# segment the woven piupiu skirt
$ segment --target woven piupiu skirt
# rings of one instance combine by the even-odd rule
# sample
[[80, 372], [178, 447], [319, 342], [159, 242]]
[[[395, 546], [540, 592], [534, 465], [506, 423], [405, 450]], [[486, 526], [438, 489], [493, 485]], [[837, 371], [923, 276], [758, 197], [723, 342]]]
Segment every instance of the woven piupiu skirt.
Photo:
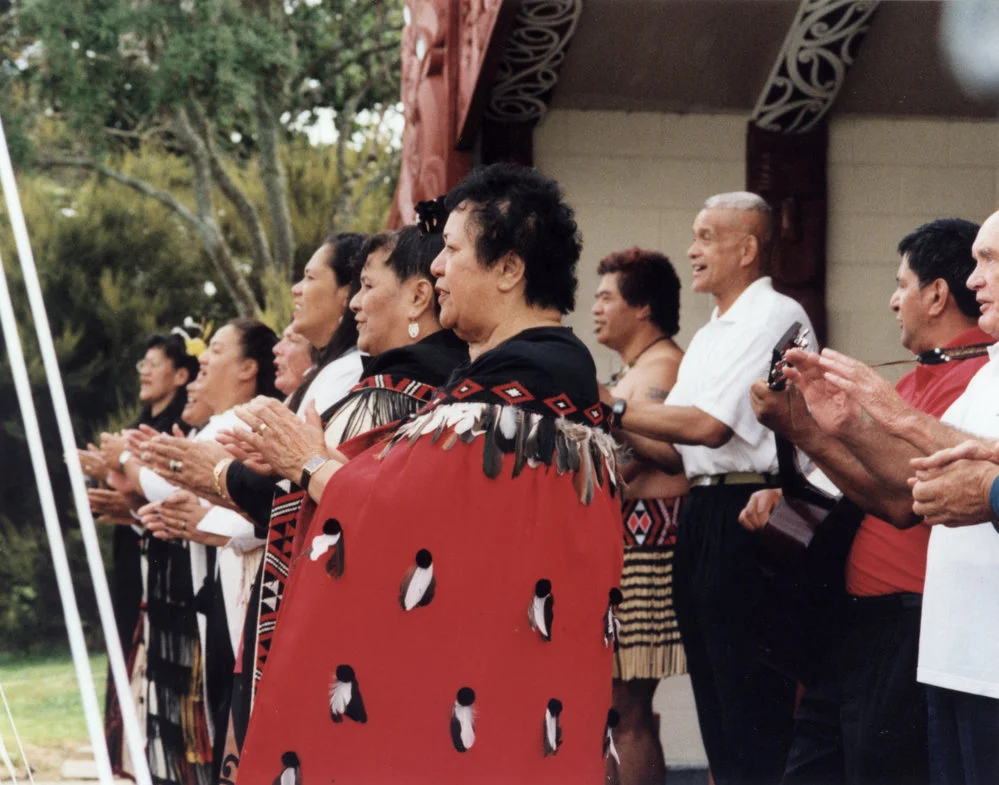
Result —
[[614, 659], [613, 678], [622, 680], [655, 679], [686, 673], [686, 661], [673, 605], [673, 556], [681, 498], [625, 500], [623, 504], [624, 562], [621, 584], [623, 600], [617, 611], [621, 624], [620, 645]]

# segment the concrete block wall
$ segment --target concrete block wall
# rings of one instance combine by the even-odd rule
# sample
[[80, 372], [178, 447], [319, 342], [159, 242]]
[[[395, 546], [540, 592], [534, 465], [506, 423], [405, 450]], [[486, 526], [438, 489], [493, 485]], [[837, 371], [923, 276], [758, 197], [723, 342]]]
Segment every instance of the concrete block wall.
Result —
[[590, 311], [598, 280], [596, 265], [608, 253], [637, 245], [665, 252], [673, 262], [681, 279], [681, 341], [684, 346], [711, 313], [709, 299], [691, 291], [691, 272], [685, 252], [690, 243], [692, 222], [703, 199], [715, 192], [740, 189], [744, 180], [745, 126], [743, 118], [732, 116], [685, 116], [650, 113], [585, 112], [557, 110], [550, 112], [535, 134], [535, 165], [561, 183], [583, 233], [584, 249], [580, 266], [577, 308], [567, 322], [592, 349], [601, 375], [607, 377], [617, 366], [616, 356], [593, 341]]
[[829, 172], [829, 237], [827, 249], [827, 299], [830, 345], [869, 361], [903, 358], [907, 355], [898, 343], [898, 329], [886, 306], [893, 289], [898, 260], [895, 250], [899, 240], [918, 225], [937, 218], [960, 217], [980, 223], [996, 209], [999, 172], [999, 123], [974, 121], [846, 117], [834, 119], [830, 127]]
[[[711, 312], [710, 298], [690, 291], [690, 269], [686, 254], [691, 238], [691, 224], [703, 200], [713, 193], [744, 188], [745, 117], [741, 115], [683, 115], [557, 110], [550, 112], [535, 134], [536, 165], [562, 183], [585, 238], [577, 309], [567, 321], [592, 349], [602, 376], [616, 368], [616, 358], [593, 340], [589, 310], [597, 283], [596, 264], [605, 254], [635, 245], [661, 250], [674, 262], [682, 283], [680, 344], [685, 345]], [[992, 122], [855, 117], [834, 117], [830, 127], [828, 277], [829, 345], [871, 362], [905, 357], [893, 318], [887, 308], [897, 266], [895, 248], [900, 237], [924, 221], [939, 217], [962, 217], [980, 222], [995, 209], [999, 176], [999, 124]]]

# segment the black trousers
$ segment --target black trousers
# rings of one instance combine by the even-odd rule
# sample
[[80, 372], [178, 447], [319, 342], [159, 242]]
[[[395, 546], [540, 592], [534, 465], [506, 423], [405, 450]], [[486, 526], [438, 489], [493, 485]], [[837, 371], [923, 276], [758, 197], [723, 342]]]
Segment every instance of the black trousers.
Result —
[[758, 562], [756, 535], [743, 529], [736, 518], [750, 496], [762, 486], [740, 485], [692, 488], [679, 522], [674, 561], [674, 602], [692, 683], [701, 733], [715, 783], [777, 783], [781, 779], [793, 729], [795, 682], [761, 663], [759, 656], [760, 611], [765, 598], [763, 578]]
[[999, 700], [974, 694], [965, 693], [934, 686], [927, 686], [930, 748], [930, 781], [935, 785], [990, 785], [999, 781], [999, 709]]
[[785, 785], [819, 785], [825, 783], [848, 783], [852, 785], [921, 785], [929, 781], [926, 691], [916, 680], [921, 606], [920, 595], [894, 594], [880, 597], [850, 598], [844, 618], [840, 644], [831, 656], [825, 679], [808, 690], [801, 700], [796, 721], [795, 735], [784, 779]]

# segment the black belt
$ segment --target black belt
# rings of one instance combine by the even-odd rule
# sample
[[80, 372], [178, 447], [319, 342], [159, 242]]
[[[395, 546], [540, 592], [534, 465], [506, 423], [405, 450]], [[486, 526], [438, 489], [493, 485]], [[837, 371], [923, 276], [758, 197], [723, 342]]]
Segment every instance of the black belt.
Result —
[[920, 609], [922, 604], [922, 595], [918, 593], [901, 592], [892, 594], [864, 597], [850, 596], [847, 605], [849, 615], [855, 618], [875, 618], [894, 615], [904, 611]]

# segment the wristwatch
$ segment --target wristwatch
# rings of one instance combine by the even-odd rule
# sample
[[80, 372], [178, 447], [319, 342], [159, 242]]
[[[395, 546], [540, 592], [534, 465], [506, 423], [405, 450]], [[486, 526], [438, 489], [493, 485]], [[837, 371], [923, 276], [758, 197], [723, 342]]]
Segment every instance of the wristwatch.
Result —
[[132, 459], [133, 456], [131, 451], [126, 449], [120, 453], [119, 458], [119, 463], [120, 467], [124, 468], [128, 461]]
[[321, 468], [330, 461], [330, 457], [323, 455], [315, 455], [303, 464], [301, 479], [299, 485], [303, 490], [308, 491], [308, 487], [312, 476]]
[[620, 427], [621, 420], [627, 409], [628, 400], [622, 399], [616, 399], [612, 405], [611, 409], [612, 415], [610, 425], [611, 428]]

